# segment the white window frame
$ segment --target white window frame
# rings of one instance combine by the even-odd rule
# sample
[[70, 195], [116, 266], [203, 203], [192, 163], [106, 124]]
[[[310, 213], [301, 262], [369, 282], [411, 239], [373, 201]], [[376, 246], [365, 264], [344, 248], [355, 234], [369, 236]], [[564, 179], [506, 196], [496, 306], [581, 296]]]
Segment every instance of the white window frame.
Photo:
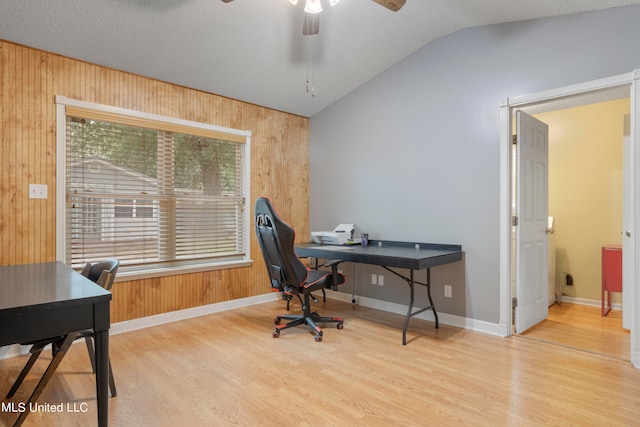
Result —
[[117, 281], [132, 280], [214, 270], [252, 266], [250, 251], [250, 239], [252, 223], [250, 216], [251, 207], [248, 199], [251, 192], [250, 188], [251, 152], [251, 131], [234, 129], [159, 115], [72, 99], [57, 94], [55, 98], [56, 108], [56, 159], [57, 163], [56, 186], [56, 259], [66, 264], [66, 205], [66, 127], [66, 107], [73, 107], [105, 113], [167, 123], [177, 126], [184, 126], [239, 136], [245, 139], [244, 148], [245, 169], [244, 174], [246, 197], [244, 241], [246, 252], [242, 259], [164, 267], [160, 268], [155, 267], [146, 270], [138, 268], [127, 271], [127, 266], [121, 267], [118, 272]]

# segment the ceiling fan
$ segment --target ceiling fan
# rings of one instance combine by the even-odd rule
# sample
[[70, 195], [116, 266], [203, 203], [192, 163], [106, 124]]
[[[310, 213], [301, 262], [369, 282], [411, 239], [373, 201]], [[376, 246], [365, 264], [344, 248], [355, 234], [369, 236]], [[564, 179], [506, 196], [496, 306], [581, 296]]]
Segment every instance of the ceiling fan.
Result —
[[[322, 11], [321, 0], [306, 0], [304, 11], [305, 13], [305, 18], [303, 22], [303, 35], [314, 35], [319, 33], [319, 13]], [[376, 3], [392, 11], [397, 11], [403, 7], [406, 1], [407, 0], [371, 0]], [[329, 0], [332, 6], [338, 3], [340, 0]], [[289, 0], [293, 5], [297, 4], [298, 0]], [[225, 3], [228, 3], [234, 0], [221, 0]]]

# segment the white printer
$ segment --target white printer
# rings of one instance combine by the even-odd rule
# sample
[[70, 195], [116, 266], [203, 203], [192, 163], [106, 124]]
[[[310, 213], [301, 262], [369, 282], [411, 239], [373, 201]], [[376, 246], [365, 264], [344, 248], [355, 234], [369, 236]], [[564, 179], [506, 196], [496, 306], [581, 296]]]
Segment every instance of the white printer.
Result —
[[342, 245], [359, 243], [360, 239], [356, 242], [353, 237], [355, 228], [355, 224], [340, 224], [331, 231], [322, 231], [312, 232], [312, 238], [315, 243], [321, 244]]

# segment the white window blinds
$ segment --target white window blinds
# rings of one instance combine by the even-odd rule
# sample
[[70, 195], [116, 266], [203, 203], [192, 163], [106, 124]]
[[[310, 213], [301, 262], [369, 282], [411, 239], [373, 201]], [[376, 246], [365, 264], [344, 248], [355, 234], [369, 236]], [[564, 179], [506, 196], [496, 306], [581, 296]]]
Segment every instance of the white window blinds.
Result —
[[247, 248], [247, 151], [244, 136], [160, 121], [67, 106], [65, 116], [66, 125], [65, 204], [65, 256], [68, 264], [78, 268], [85, 263], [110, 258], [118, 258], [123, 267], [142, 268], [217, 262], [245, 259]]

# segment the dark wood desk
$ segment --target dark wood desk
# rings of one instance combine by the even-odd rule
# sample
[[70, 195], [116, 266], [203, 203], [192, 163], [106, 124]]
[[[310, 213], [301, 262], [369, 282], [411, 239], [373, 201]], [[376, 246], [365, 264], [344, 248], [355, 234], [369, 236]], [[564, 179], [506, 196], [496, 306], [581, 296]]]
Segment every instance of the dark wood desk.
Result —
[[[410, 318], [427, 310], [432, 310], [435, 320], [435, 328], [439, 327], [438, 316], [430, 292], [430, 268], [462, 260], [462, 252], [461, 245], [454, 245], [370, 240], [367, 246], [356, 245], [348, 246], [336, 246], [311, 243], [300, 244], [295, 247], [298, 256], [305, 257], [318, 258], [377, 265], [406, 280], [410, 288], [410, 301], [403, 329], [402, 345], [406, 345], [406, 333]], [[413, 311], [414, 299], [414, 288], [415, 284], [427, 287], [429, 306]], [[414, 280], [414, 270], [427, 269], [427, 283], [422, 283]], [[391, 268], [409, 269], [409, 277], [399, 273]]]
[[[0, 266], [0, 346], [26, 342], [67, 335], [63, 347], [69, 348], [77, 331], [91, 329], [95, 330], [96, 378], [98, 425], [102, 427], [108, 426], [108, 393], [109, 365], [108, 348], [110, 321], [109, 307], [112, 294], [60, 262], [9, 266]], [[15, 425], [20, 425], [29, 413], [29, 403], [36, 401], [47, 382], [64, 356], [64, 352], [60, 351], [50, 364], [26, 405], [25, 411], [20, 413]]]

